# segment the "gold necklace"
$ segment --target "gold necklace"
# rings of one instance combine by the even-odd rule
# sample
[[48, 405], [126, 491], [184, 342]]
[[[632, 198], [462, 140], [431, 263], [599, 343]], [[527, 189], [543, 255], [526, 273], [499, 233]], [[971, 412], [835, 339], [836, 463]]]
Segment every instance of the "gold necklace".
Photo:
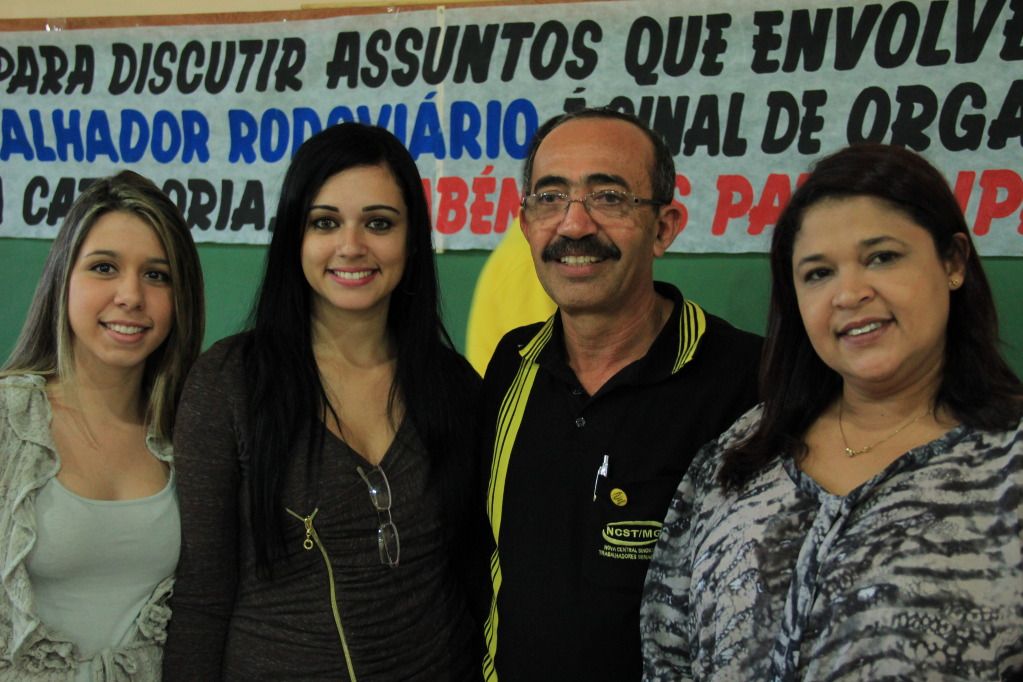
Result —
[[842, 423], [843, 406], [843, 402], [840, 398], [838, 412], [838, 423], [840, 432], [843, 442], [845, 455], [850, 458], [869, 452], [878, 446], [889, 440], [906, 428], [927, 416], [931, 414], [931, 408], [914, 418], [901, 425], [891, 433], [877, 441], [869, 445], [856, 449], [850, 447], [847, 440]]

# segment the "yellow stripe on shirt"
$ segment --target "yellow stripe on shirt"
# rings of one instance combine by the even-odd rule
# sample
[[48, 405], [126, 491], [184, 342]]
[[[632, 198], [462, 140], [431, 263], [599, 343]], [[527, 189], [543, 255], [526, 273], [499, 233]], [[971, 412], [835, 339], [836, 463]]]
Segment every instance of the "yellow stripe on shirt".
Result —
[[483, 667], [484, 679], [488, 682], [496, 682], [498, 678], [494, 665], [497, 649], [497, 626], [498, 622], [497, 601], [502, 579], [498, 546], [502, 516], [505, 481], [511, 454], [528, 400], [539, 366], [536, 361], [540, 352], [550, 340], [554, 325], [553, 315], [534, 337], [520, 352], [522, 359], [518, 370], [499, 407], [487, 501], [487, 510], [495, 542], [495, 548], [491, 560], [492, 600], [489, 617], [484, 629], [487, 649], [484, 655]]

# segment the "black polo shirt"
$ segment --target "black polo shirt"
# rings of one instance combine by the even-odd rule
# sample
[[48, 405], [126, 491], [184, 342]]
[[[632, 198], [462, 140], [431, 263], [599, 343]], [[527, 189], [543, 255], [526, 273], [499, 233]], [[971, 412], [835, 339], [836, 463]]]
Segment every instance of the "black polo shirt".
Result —
[[560, 316], [509, 332], [497, 347], [484, 378], [484, 423], [491, 460], [487, 510], [498, 541], [490, 572], [498, 594], [485, 631], [491, 652], [483, 669], [489, 680], [494, 669], [502, 682], [557, 680], [640, 680], [639, 609], [645, 573], [671, 498], [698, 448], [721, 433], [755, 403], [761, 339], [703, 311], [670, 285], [656, 282], [657, 293], [675, 302], [673, 313], [645, 356], [620, 371], [592, 396], [585, 393], [566, 361]]

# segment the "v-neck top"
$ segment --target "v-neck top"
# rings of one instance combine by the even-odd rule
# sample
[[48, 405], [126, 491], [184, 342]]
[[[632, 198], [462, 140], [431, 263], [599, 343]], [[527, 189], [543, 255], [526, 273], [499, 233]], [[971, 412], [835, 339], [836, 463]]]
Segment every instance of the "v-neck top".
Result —
[[1023, 673], [1023, 423], [1003, 431], [985, 431], [960, 425], [934, 440], [904, 453], [880, 472], [844, 496], [828, 492], [790, 458], [780, 457], [737, 490], [725, 493], [715, 481], [723, 453], [750, 435], [761, 417], [757, 407], [701, 452], [673, 499], [647, 576], [641, 617], [645, 680], [733, 679], [826, 681], [898, 679], [1007, 680]]
[[[301, 520], [285, 514], [285, 542], [290, 556], [275, 564], [272, 581], [256, 575], [253, 539], [249, 531], [248, 458], [243, 371], [237, 337], [218, 343], [199, 360], [188, 380], [175, 430], [183, 537], [182, 556], [171, 606], [175, 609], [166, 651], [165, 675], [170, 679], [265, 679], [348, 680], [347, 670], [331, 608], [329, 575], [319, 548], [304, 549], [305, 527]], [[378, 543], [379, 516], [357, 467], [373, 466], [321, 424], [323, 451], [313, 464], [306, 461], [307, 436], [296, 434], [283, 487], [282, 506], [305, 518], [315, 512], [314, 527], [330, 561], [340, 617], [358, 680], [460, 680], [472, 678], [478, 659], [472, 645], [475, 635], [461, 586], [455, 582], [442, 524], [441, 495], [432, 478], [426, 451], [410, 418], [403, 420], [380, 463], [391, 488], [391, 516], [400, 536], [400, 564], [393, 568], [381, 562]]]

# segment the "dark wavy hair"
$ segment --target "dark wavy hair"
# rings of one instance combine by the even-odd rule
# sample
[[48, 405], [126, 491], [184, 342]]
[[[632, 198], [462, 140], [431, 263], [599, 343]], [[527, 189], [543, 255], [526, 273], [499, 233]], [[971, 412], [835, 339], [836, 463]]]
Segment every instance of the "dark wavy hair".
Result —
[[[945, 406], [963, 425], [987, 429], [1010, 428], [1023, 412], [1023, 387], [999, 351], [998, 321], [992, 293], [960, 207], [941, 173], [921, 156], [897, 146], [867, 143], [850, 146], [818, 161], [807, 179], [794, 193], [775, 226], [770, 253], [772, 284], [766, 339], [762, 360], [759, 383], [764, 412], [756, 432], [744, 443], [726, 453], [718, 481], [727, 488], [737, 488], [777, 456], [800, 457], [807, 451], [801, 436], [839, 394], [843, 380], [819, 358], [812, 347], [799, 312], [793, 278], [792, 256], [794, 243], [807, 209], [826, 199], [862, 196], [873, 197], [904, 213], [930, 234], [941, 258], [961, 257], [965, 264], [964, 285], [950, 293], [943, 372], [934, 407]], [[955, 235], [963, 234], [970, 251], [964, 254]]]
[[542, 142], [554, 129], [572, 120], [591, 119], [602, 119], [619, 120], [633, 125], [642, 131], [651, 143], [653, 150], [653, 164], [649, 170], [652, 198], [666, 205], [671, 204], [674, 197], [676, 174], [673, 156], [663, 137], [643, 123], [640, 119], [629, 113], [606, 107], [591, 107], [564, 113], [550, 119], [538, 128], [532, 139], [523, 170], [523, 192], [527, 194], [532, 191], [532, 176], [535, 157]]
[[315, 463], [323, 444], [322, 426], [333, 411], [322, 383], [313, 352], [311, 332], [312, 293], [301, 266], [301, 251], [310, 206], [327, 179], [350, 168], [383, 165], [393, 173], [407, 208], [406, 261], [402, 277], [390, 297], [387, 326], [397, 352], [395, 378], [390, 390], [389, 408], [399, 396], [431, 458], [431, 470], [440, 482], [446, 512], [456, 518], [473, 489], [468, 464], [472, 433], [457, 417], [471, 413], [476, 374], [455, 350], [441, 319], [429, 210], [418, 169], [409, 153], [392, 134], [381, 128], [354, 123], [345, 123], [325, 129], [302, 144], [292, 159], [282, 185], [263, 281], [249, 320], [250, 331], [242, 348], [248, 395], [247, 428], [251, 435], [248, 484], [251, 500], [250, 523], [255, 545], [257, 569], [268, 575], [275, 558], [285, 555], [281, 495], [289, 458], [297, 456], [292, 445], [297, 434], [309, 434], [306, 456]]

